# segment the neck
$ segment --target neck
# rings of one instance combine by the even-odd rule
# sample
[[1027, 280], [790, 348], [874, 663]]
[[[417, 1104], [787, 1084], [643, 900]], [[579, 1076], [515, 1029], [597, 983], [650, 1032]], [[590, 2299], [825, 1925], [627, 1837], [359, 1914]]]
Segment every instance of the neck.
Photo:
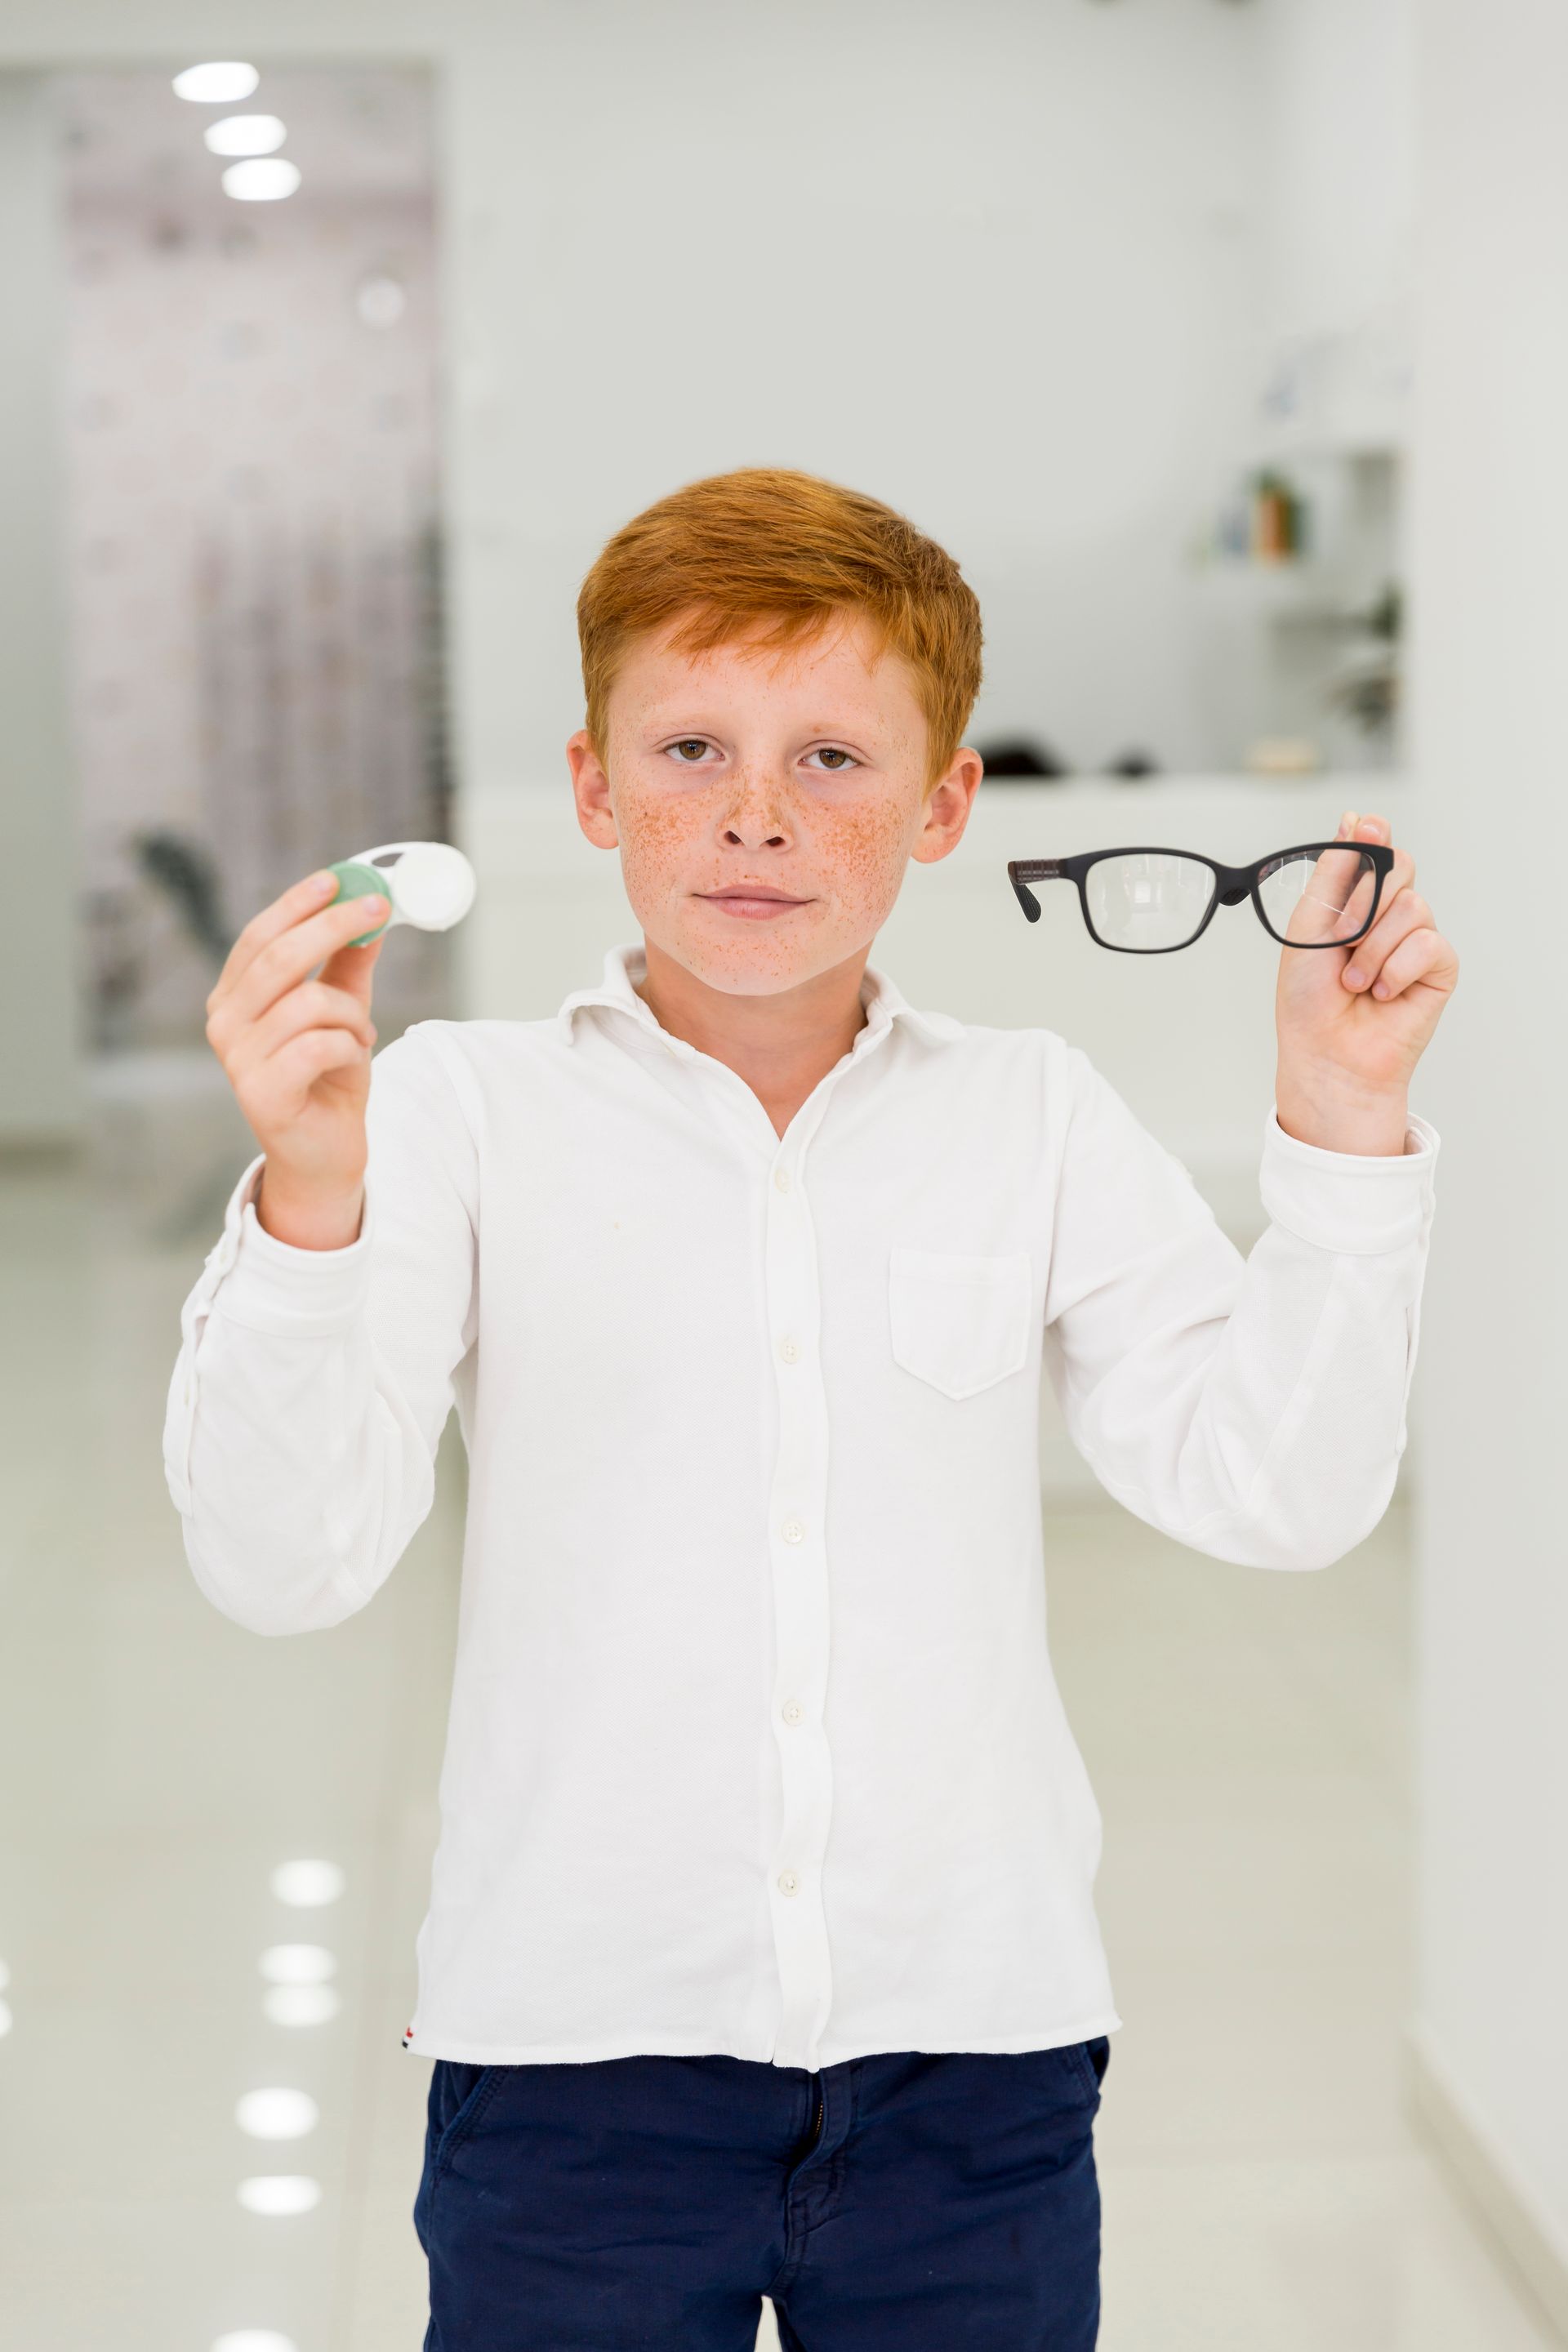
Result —
[[665, 1030], [735, 1071], [758, 1097], [779, 1135], [824, 1076], [848, 1052], [866, 1020], [859, 992], [869, 946], [840, 963], [790, 988], [767, 994], [731, 992], [713, 988], [645, 937], [647, 971], [636, 991]]

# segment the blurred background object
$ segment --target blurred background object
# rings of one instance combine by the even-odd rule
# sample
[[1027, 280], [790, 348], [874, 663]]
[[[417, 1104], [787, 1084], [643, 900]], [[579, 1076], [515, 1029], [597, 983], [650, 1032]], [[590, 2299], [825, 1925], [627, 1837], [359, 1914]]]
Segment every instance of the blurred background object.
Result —
[[1042, 741], [1030, 738], [981, 739], [975, 746], [984, 760], [985, 778], [1000, 780], [1059, 777], [1071, 772], [1052, 749]]
[[[199, 1034], [220, 940], [182, 884], [220, 844], [235, 928], [294, 878], [365, 836], [444, 837], [450, 817], [442, 698], [437, 409], [437, 321], [432, 93], [427, 73], [388, 68], [268, 69], [266, 111], [196, 119], [163, 70], [79, 71], [53, 89], [63, 152], [69, 598], [88, 934], [100, 1045], [166, 1047]], [[377, 979], [392, 1022], [444, 999], [445, 950], [410, 941]], [[268, 155], [286, 141], [309, 174], [259, 202], [214, 158]], [[151, 858], [137, 838], [151, 827], [163, 845]]]
[[[737, 463], [791, 462], [874, 490], [952, 547], [984, 603], [988, 673], [973, 729], [992, 776], [953, 857], [914, 869], [873, 954], [911, 998], [979, 1021], [1057, 1026], [1090, 1052], [1246, 1246], [1258, 1233], [1257, 1146], [1273, 1087], [1272, 958], [1256, 924], [1219, 928], [1159, 973], [1095, 950], [1077, 919], [1018, 920], [1005, 862], [1142, 838], [1237, 861], [1331, 832], [1345, 806], [1387, 814], [1468, 966], [1417, 1098], [1446, 1137], [1410, 1450], [1384, 1527], [1343, 1566], [1311, 1580], [1253, 1577], [1161, 1543], [1093, 1486], [1045, 1398], [1040, 1438], [1054, 1653], [1107, 1820], [1101, 1907], [1123, 2011], [1100, 2134], [1108, 2221], [1105, 2352], [1530, 2352], [1568, 2335], [1568, 1668], [1554, 1461], [1563, 1395], [1552, 927], [1531, 919], [1528, 876], [1557, 867], [1566, 582], [1557, 551], [1568, 386], [1568, 17], [1550, 0], [676, 0], [666, 8], [335, 0], [12, 0], [0, 24], [0, 284], [11, 343], [0, 381], [0, 1271], [7, 1633], [0, 1675], [0, 2308], [26, 2352], [385, 2352], [424, 2327], [412, 2206], [427, 2071], [400, 2050], [426, 1888], [459, 1563], [465, 1465], [448, 1429], [433, 1515], [375, 1607], [323, 1637], [268, 1644], [217, 1618], [187, 1575], [157, 1447], [178, 1311], [253, 1144], [202, 1036], [205, 993], [239, 925], [289, 879], [369, 840], [457, 839], [479, 868], [476, 911], [452, 938], [398, 931], [377, 967], [380, 1040], [419, 1017], [538, 1018], [635, 933], [617, 869], [575, 826], [561, 747], [581, 718], [574, 599], [604, 537], [672, 485]], [[1479, 860], [1474, 833], [1500, 808], [1524, 861]]]

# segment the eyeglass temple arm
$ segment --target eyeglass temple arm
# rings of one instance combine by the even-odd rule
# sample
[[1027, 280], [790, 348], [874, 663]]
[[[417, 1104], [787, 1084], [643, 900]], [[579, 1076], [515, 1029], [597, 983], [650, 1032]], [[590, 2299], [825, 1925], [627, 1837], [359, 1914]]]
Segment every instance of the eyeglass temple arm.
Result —
[[1063, 869], [1061, 860], [1009, 860], [1007, 866], [1009, 879], [1027, 919], [1034, 923], [1040, 919], [1041, 909], [1038, 900], [1027, 886], [1026, 877], [1032, 879], [1059, 878]]

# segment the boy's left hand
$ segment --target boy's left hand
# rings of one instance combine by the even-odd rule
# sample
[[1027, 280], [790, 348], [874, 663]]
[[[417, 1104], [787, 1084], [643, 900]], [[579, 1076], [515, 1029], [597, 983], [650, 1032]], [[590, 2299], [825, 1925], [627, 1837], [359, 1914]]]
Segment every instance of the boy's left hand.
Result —
[[[1372, 930], [1347, 949], [1282, 950], [1276, 1003], [1278, 1044], [1277, 1116], [1285, 1131], [1318, 1148], [1363, 1154], [1400, 1154], [1405, 1149], [1409, 1079], [1457, 982], [1457, 951], [1436, 928], [1431, 910], [1415, 890], [1413, 860], [1397, 851]], [[1349, 814], [1334, 838], [1388, 844], [1391, 830], [1385, 818]]]

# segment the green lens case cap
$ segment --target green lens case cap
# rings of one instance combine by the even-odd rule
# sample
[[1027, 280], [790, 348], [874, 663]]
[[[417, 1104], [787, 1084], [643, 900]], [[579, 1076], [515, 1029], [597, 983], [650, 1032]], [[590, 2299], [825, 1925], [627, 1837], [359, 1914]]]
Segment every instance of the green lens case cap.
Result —
[[389, 915], [374, 929], [351, 940], [348, 944], [357, 947], [369, 943], [381, 935], [390, 922], [391, 895], [386, 880], [376, 869], [353, 860], [344, 860], [333, 864], [327, 869], [338, 877], [339, 888], [334, 899], [361, 898], [374, 894], [381, 895], [388, 900]]

